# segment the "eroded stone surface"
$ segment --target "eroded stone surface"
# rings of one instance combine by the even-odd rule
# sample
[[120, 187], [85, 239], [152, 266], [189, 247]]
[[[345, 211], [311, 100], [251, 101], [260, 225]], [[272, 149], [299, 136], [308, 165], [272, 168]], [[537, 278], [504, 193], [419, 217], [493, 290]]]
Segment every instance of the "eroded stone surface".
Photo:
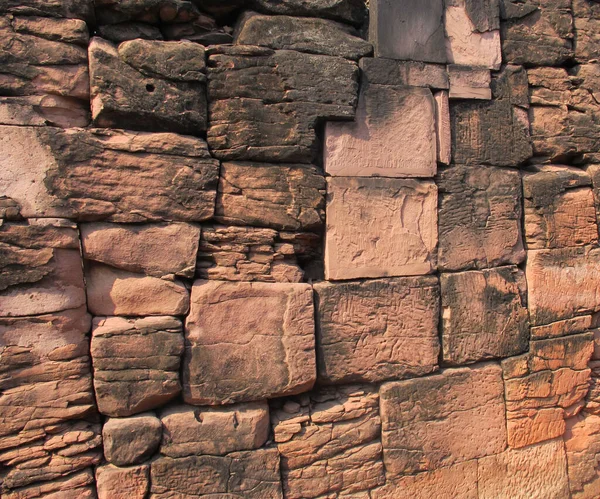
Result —
[[108, 418], [103, 427], [102, 432], [105, 459], [116, 466], [126, 466], [141, 463], [153, 455], [158, 448], [161, 440], [163, 431], [161, 422], [153, 413], [145, 413], [126, 418]]
[[485, 68], [475, 68], [468, 66], [448, 65], [448, 75], [450, 88], [449, 95], [450, 99], [467, 99], [490, 100], [492, 97], [492, 92], [490, 87], [491, 81], [491, 74], [489, 70]]
[[437, 155], [437, 161], [442, 164], [449, 165], [451, 161], [451, 134], [449, 98], [449, 93], [446, 91], [435, 92], [434, 96], [436, 113], [436, 133]]
[[7, 499], [26, 499], [42, 497], [45, 499], [96, 499], [96, 485], [94, 482], [94, 472], [90, 467], [81, 471], [77, 471], [62, 478], [55, 479], [51, 481], [37, 483], [11, 491], [5, 491], [3, 497]]
[[567, 426], [564, 438], [567, 459], [570, 490], [572, 499], [594, 499], [600, 495], [600, 473], [598, 459], [600, 452], [600, 416], [585, 413], [567, 420]]
[[273, 2], [269, 0], [253, 0], [253, 6], [259, 10], [275, 14], [293, 15], [315, 17], [324, 17], [359, 25], [365, 20], [367, 13], [366, 5], [363, 0], [328, 0], [324, 2], [321, 0], [282, 0], [277, 2]]
[[567, 319], [541, 326], [531, 327], [531, 340], [544, 339], [548, 339], [558, 337], [566, 336], [583, 332], [590, 328], [592, 324], [592, 316], [588, 315], [584, 316]]
[[98, 495], [98, 499], [145, 499], [149, 490], [149, 466], [147, 465], [122, 468], [110, 464], [101, 466], [96, 469], [96, 483]]
[[583, 0], [574, 0], [572, 5], [574, 18], [574, 29], [576, 35], [574, 41], [576, 58], [583, 61], [596, 60], [600, 58], [600, 50], [599, 46], [600, 40], [600, 7], [591, 1]]
[[361, 80], [363, 84], [426, 87], [434, 89], [449, 89], [449, 84], [447, 71], [445, 65], [441, 64], [426, 63], [417, 61], [400, 61], [375, 57], [365, 57], [360, 60], [359, 65], [362, 71], [361, 76]]
[[93, 19], [94, 7], [92, 0], [3, 0], [0, 4], [0, 12], [4, 13], [19, 14], [30, 16], [44, 16], [62, 18], [71, 18], [87, 20]]

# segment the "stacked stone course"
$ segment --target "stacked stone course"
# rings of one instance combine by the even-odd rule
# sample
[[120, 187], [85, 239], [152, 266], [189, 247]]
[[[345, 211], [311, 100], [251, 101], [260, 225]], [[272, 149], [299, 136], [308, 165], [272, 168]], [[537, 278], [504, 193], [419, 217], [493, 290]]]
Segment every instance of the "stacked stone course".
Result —
[[600, 246], [600, 3], [596, 0], [369, 0], [253, 0], [0, 0], [0, 497], [8, 499], [234, 499], [520, 499], [598, 499], [600, 495]]

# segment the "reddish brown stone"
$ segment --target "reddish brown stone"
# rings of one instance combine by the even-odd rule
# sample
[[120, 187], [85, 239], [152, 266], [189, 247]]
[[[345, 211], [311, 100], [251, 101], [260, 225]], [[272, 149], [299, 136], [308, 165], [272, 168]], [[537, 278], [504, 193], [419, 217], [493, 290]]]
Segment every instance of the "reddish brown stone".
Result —
[[575, 52], [575, 57], [579, 60], [584, 62], [596, 60], [600, 57], [600, 51], [599, 47], [600, 41], [600, 6], [592, 1], [584, 0], [574, 0], [572, 4], [574, 19], [574, 24], [575, 36], [574, 40]]
[[96, 499], [96, 486], [94, 482], [94, 473], [91, 468], [76, 472], [65, 477], [46, 482], [42, 482], [38, 483], [12, 491], [6, 491], [2, 497], [6, 499], [35, 499], [39, 498], [48, 499]]
[[163, 431], [161, 422], [153, 413], [146, 413], [126, 418], [108, 418], [103, 427], [102, 432], [105, 459], [116, 466], [126, 466], [141, 463], [153, 455], [158, 448], [161, 440]]
[[592, 316], [587, 315], [585, 316], [577, 317], [556, 322], [542, 326], [531, 327], [531, 340], [537, 340], [555, 338], [584, 332], [592, 326]]
[[149, 465], [121, 468], [109, 464], [101, 466], [96, 469], [96, 483], [98, 495], [98, 499], [145, 499], [149, 490]]
[[568, 419], [564, 439], [568, 465], [569, 482], [572, 499], [594, 499], [600, 496], [600, 471], [598, 461], [600, 454], [600, 416], [584, 414]]

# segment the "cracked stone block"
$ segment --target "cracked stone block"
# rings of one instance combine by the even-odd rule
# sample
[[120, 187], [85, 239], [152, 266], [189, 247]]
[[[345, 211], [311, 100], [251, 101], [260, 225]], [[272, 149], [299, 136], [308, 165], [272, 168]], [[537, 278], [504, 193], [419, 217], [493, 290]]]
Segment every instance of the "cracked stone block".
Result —
[[565, 452], [562, 440], [554, 440], [521, 449], [509, 449], [497, 455], [483, 458], [478, 461], [478, 494], [480, 499], [528, 499], [533, 497], [556, 498], [564, 498], [569, 497], [569, 478], [567, 474]]
[[317, 319], [317, 359], [319, 381], [327, 383], [374, 382], [425, 375], [437, 369], [439, 351], [438, 328], [439, 306], [439, 286], [437, 278], [432, 276], [423, 276], [344, 283], [315, 283], [314, 288], [316, 295]]
[[362, 492], [384, 484], [385, 480], [381, 455], [379, 405], [379, 397], [375, 388], [364, 385], [349, 385], [342, 387], [325, 387], [292, 399], [276, 401], [271, 416], [275, 442], [280, 455], [284, 497], [291, 499], [306, 499], [326, 497], [363, 497]]
[[432, 273], [436, 266], [437, 226], [437, 188], [433, 182], [403, 179], [332, 177], [328, 179], [327, 212], [327, 223], [325, 241], [325, 274], [327, 279], [337, 280], [370, 277], [400, 276]]
[[269, 408], [266, 402], [262, 401], [219, 407], [197, 407], [186, 405], [179, 405], [166, 408], [160, 414], [160, 420], [164, 429], [160, 451], [163, 455], [174, 458], [178, 458], [196, 455], [224, 455], [231, 452], [258, 449], [266, 443], [270, 433], [269, 416]]
[[301, 165], [268, 165], [248, 163], [232, 163], [226, 162], [221, 165], [219, 188], [216, 204], [215, 217], [218, 221], [226, 224], [260, 226], [283, 230], [320, 230], [323, 224], [324, 215], [326, 183], [323, 174], [315, 166]]
[[468, 99], [489, 100], [492, 98], [491, 81], [491, 74], [489, 70], [467, 66], [453, 65], [447, 65], [448, 70], [449, 86], [449, 99]]
[[573, 0], [574, 29], [575, 33], [574, 41], [575, 55], [576, 59], [583, 62], [600, 59], [600, 6], [592, 1], [586, 0]]
[[89, 48], [91, 91], [91, 104], [93, 123], [97, 126], [161, 132], [173, 132], [198, 136], [207, 128], [207, 107], [205, 89], [206, 77], [204, 73], [205, 63], [204, 46], [190, 42], [171, 42], [143, 40], [134, 40], [123, 42], [117, 47], [108, 41], [95, 37], [91, 42]]
[[254, 8], [260, 11], [280, 15], [291, 15], [296, 16], [319, 17], [340, 21], [355, 25], [361, 25], [365, 20], [368, 12], [364, 0], [329, 0], [325, 3], [320, 0], [283, 0], [276, 2], [269, 0], [253, 0], [252, 4]]
[[427, 63], [416, 61], [403, 61], [379, 58], [377, 57], [364, 57], [359, 62], [359, 66], [361, 70], [361, 80], [364, 85], [370, 84], [381, 85], [402, 86], [425, 87], [435, 89], [449, 89], [449, 83], [446, 64], [439, 64]]
[[184, 344], [181, 320], [173, 317], [148, 317], [136, 319], [129, 319], [117, 317], [99, 317], [94, 319], [91, 346], [91, 353], [94, 369], [94, 385], [99, 412], [111, 417], [123, 417], [146, 411], [162, 405], [178, 395], [182, 389], [179, 379], [180, 358], [183, 352]]
[[52, 498], [60, 497], [60, 499], [96, 499], [96, 485], [94, 481], [94, 472], [90, 467], [82, 471], [78, 471], [64, 477], [55, 479], [51, 481], [36, 483], [30, 486], [20, 488], [13, 491], [5, 491], [3, 496], [5, 499], [42, 498]]
[[523, 180], [525, 220], [524, 224], [526, 241], [528, 249], [547, 249], [596, 244], [598, 240], [598, 228], [596, 220], [596, 210], [590, 176], [580, 169], [560, 166], [542, 166], [535, 168], [534, 172], [524, 174]]
[[[117, 222], [186, 221], [203, 221], [213, 216], [218, 178], [219, 162], [211, 158], [205, 140], [164, 133], [125, 132], [120, 130], [78, 129], [63, 130], [49, 127], [5, 126], [0, 129], [0, 192], [18, 203], [23, 217], [66, 217], [86, 221], [105, 220]], [[149, 197], [139, 193], [153, 193]]]
[[389, 477], [428, 471], [499, 453], [506, 449], [506, 427], [502, 371], [499, 365], [488, 363], [469, 368], [447, 369], [438, 374], [418, 379], [384, 383], [380, 389], [383, 451], [385, 467]]
[[108, 462], [116, 466], [127, 466], [141, 463], [149, 458], [157, 451], [161, 441], [163, 430], [160, 420], [152, 413], [143, 413], [126, 418], [108, 418], [102, 429], [102, 433], [105, 457]]
[[584, 413], [567, 420], [567, 427], [564, 438], [568, 467], [569, 482], [572, 499], [594, 499], [600, 495], [600, 476], [598, 459], [600, 455], [600, 416]]
[[442, 274], [440, 275], [442, 303], [442, 348], [444, 361], [452, 365], [459, 365], [489, 359], [517, 355], [527, 350], [529, 337], [529, 319], [526, 304], [526, 283], [524, 273], [515, 266], [508, 266], [476, 271]]
[[353, 60], [357, 60], [371, 54], [373, 50], [372, 45], [358, 36], [358, 32], [352, 27], [329, 20], [308, 17], [270, 16], [247, 12], [242, 16], [237, 25], [234, 41], [235, 45], [246, 45], [266, 47], [277, 50], [292, 50], [314, 54], [337, 56]]
[[197, 280], [192, 287], [191, 308], [186, 321], [186, 343], [183, 370], [184, 400], [192, 405], [216, 405], [259, 400], [304, 392], [313, 386], [316, 376], [314, 336], [314, 317], [312, 288], [307, 284], [269, 283], [241, 283]]
[[544, 250], [532, 250], [528, 251], [526, 274], [528, 286], [528, 305], [530, 312], [531, 322], [533, 326], [543, 325], [580, 315], [584, 315], [600, 310], [600, 284], [596, 278], [597, 273], [600, 272], [600, 250], [593, 246], [579, 246], [567, 248]]
[[437, 178], [440, 199], [439, 210], [439, 233], [438, 264], [441, 270], [456, 270], [492, 267], [508, 264], [519, 264], [526, 258], [521, 232], [522, 204], [521, 178], [518, 172], [503, 168], [481, 165], [466, 166], [460, 165], [453, 165], [440, 171]]
[[210, 50], [208, 75], [209, 117], [208, 142], [215, 157], [224, 160], [235, 160], [304, 163], [312, 163], [318, 158], [320, 145], [315, 130], [323, 120], [353, 119], [357, 102], [358, 86], [358, 68], [357, 63], [338, 57], [239, 45], [231, 47], [222, 46]]
[[562, 436], [565, 431], [565, 419], [573, 416], [581, 410], [588, 388], [590, 377], [590, 370], [588, 364], [594, 348], [593, 333], [584, 333], [565, 337], [531, 341], [529, 353], [502, 361], [506, 398], [508, 443], [510, 447], [518, 448]]
[[576, 317], [551, 323], [551, 324], [541, 326], [531, 327], [531, 340], [548, 339], [570, 335], [584, 332], [592, 327], [592, 315], [585, 315], [587, 316]]
[[149, 478], [150, 467], [147, 465], [120, 468], [111, 464], [99, 466], [96, 470], [96, 483], [98, 499], [143, 499], [146, 497], [150, 487]]
[[326, 173], [337, 176], [430, 177], [435, 175], [437, 166], [436, 127], [436, 110], [434, 98], [430, 90], [426, 88], [370, 84], [362, 87], [359, 99], [355, 122], [327, 122], [325, 130], [324, 162]]
[[160, 457], [151, 463], [151, 486], [150, 491], [152, 499], [169, 499], [175, 497], [195, 497], [199, 498], [226, 497], [243, 497], [247, 499], [283, 499], [281, 488], [279, 454], [275, 448], [230, 453], [225, 456], [192, 456], [181, 458]]

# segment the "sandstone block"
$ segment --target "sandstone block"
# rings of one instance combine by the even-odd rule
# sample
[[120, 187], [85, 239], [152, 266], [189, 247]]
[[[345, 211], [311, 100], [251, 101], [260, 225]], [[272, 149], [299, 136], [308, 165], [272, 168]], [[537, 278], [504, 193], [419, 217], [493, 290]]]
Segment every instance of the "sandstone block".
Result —
[[388, 477], [423, 471], [429, 471], [501, 452], [506, 448], [506, 433], [502, 375], [500, 367], [494, 364], [483, 364], [476, 367], [443, 370], [440, 374], [412, 380], [385, 383], [380, 390], [381, 404], [383, 454]]
[[529, 323], [526, 305], [526, 286], [525, 275], [515, 265], [493, 269], [446, 274], [441, 274], [442, 314], [442, 344], [444, 361], [454, 366], [493, 358], [514, 356], [527, 350], [529, 337]]
[[163, 429], [160, 421], [153, 413], [146, 413], [126, 418], [108, 418], [103, 427], [102, 432], [105, 459], [116, 466], [127, 466], [140, 463], [151, 457], [158, 449], [162, 437]]
[[197, 8], [189, 0], [121, 0], [117, 2], [110, 0], [97, 0], [95, 3], [96, 16], [98, 24], [113, 24], [131, 21], [139, 21], [152, 24], [176, 22], [174, 23], [181, 23], [188, 22], [197, 18], [200, 14]]
[[565, 430], [565, 418], [575, 415], [581, 410], [582, 402], [587, 393], [590, 376], [590, 370], [587, 365], [593, 351], [593, 332], [559, 338], [531, 341], [529, 353], [501, 361], [504, 375], [507, 416], [508, 442], [511, 447], [518, 448], [562, 436]]
[[426, 274], [432, 271], [436, 265], [437, 225], [437, 188], [433, 182], [398, 179], [332, 177], [328, 181], [326, 243], [325, 248], [325, 274], [327, 279], [335, 280], [368, 277], [401, 276], [405, 275]]
[[519, 264], [525, 259], [525, 253], [521, 233], [522, 207], [521, 179], [518, 172], [496, 167], [480, 165], [466, 166], [454, 165], [440, 171], [437, 178], [440, 196], [439, 213], [439, 237], [438, 260], [439, 267], [444, 270], [459, 270], [463, 269], [493, 267], [505, 264]]
[[[119, 222], [143, 222], [167, 220], [192, 221], [206, 220], [213, 215], [218, 176], [219, 162], [211, 158], [204, 140], [170, 134], [154, 134], [107, 130], [91, 130], [73, 129], [65, 131], [50, 127], [15, 127], [3, 127], [0, 136], [0, 192], [16, 201], [21, 207], [21, 216], [28, 218], [39, 216], [76, 218], [85, 221], [106, 219]], [[139, 194], [151, 192], [152, 196]], [[93, 175], [94, 183], [88, 182]]]
[[94, 482], [94, 473], [92, 469], [85, 469], [63, 477], [47, 482], [36, 483], [27, 487], [20, 488], [14, 491], [5, 491], [4, 498], [11, 499], [35, 498], [40, 497], [52, 499], [96, 499], [96, 486]]
[[452, 65], [448, 65], [448, 74], [450, 89], [449, 94], [449, 98], [454, 99], [470, 99], [489, 100], [492, 98], [491, 83], [491, 75], [489, 70], [467, 66]]
[[161, 405], [179, 394], [181, 387], [179, 380], [180, 357], [183, 351], [182, 323], [174, 317], [150, 317], [135, 319], [112, 317], [104, 318], [95, 318], [92, 333], [91, 352], [94, 368], [94, 385], [99, 412], [112, 417], [123, 417], [143, 412]]
[[436, 64], [413, 61], [400, 61], [375, 57], [365, 57], [360, 60], [359, 65], [361, 71], [361, 79], [364, 84], [425, 87], [436, 89], [449, 89], [449, 84], [446, 66], [442, 64]]
[[[589, 366], [591, 370], [591, 376], [588, 394], [586, 395], [585, 411], [591, 414], [600, 416], [600, 362], [594, 357], [597, 357], [595, 353], [591, 358], [595, 359], [589, 362]], [[598, 340], [597, 338], [598, 334], [595, 329], [594, 333], [595, 339], [595, 351], [598, 347]]]
[[424, 276], [345, 283], [318, 283], [314, 285], [317, 308], [317, 354], [319, 379], [326, 383], [373, 382], [424, 375], [437, 369], [439, 349], [438, 332], [439, 302], [439, 287], [437, 277]]
[[530, 331], [532, 340], [547, 339], [571, 335], [584, 332], [592, 327], [592, 316], [586, 315], [587, 316], [576, 317], [551, 323], [547, 325], [531, 327]]
[[0, 125], [43, 126], [47, 125], [68, 128], [88, 126], [90, 119], [88, 108], [72, 98], [49, 94], [18, 97], [0, 97]]
[[281, 457], [283, 489], [286, 499], [305, 499], [327, 497], [363, 497], [360, 493], [383, 484], [385, 480], [381, 455], [381, 445], [379, 441], [380, 423], [377, 391], [371, 387], [360, 385], [349, 385], [338, 388], [322, 388], [294, 400], [280, 401], [279, 407], [272, 413], [274, 439]]
[[596, 211], [590, 176], [576, 167], [542, 166], [523, 176], [523, 186], [525, 201], [525, 238], [529, 249], [557, 248], [595, 244], [598, 240], [598, 229], [596, 219]]
[[276, 283], [239, 283], [208, 281], [196, 281], [192, 289], [191, 308], [186, 323], [186, 351], [184, 361], [184, 401], [196, 405], [213, 405], [258, 400], [303, 392], [311, 388], [315, 381], [316, 373], [314, 354], [314, 325], [312, 291], [309, 285]]
[[175, 459], [168, 457], [160, 457], [151, 463], [151, 498], [156, 499], [169, 499], [175, 496], [208, 498], [217, 496], [228, 497], [242, 497], [249, 499], [282, 499], [279, 465], [279, 454], [275, 448], [251, 451], [237, 452], [222, 456], [193, 456]]
[[163, 36], [159, 28], [148, 24], [136, 22], [125, 22], [111, 25], [102, 25], [98, 27], [98, 33], [100, 37], [115, 43], [120, 43], [129, 40], [139, 39], [148, 40], [162, 40]]
[[479, 499], [527, 499], [533, 497], [545, 497], [550, 498], [569, 497], [569, 488], [564, 448], [561, 440], [554, 440], [522, 449], [510, 449], [497, 455], [483, 458], [478, 461], [478, 485]]
[[195, 455], [223, 455], [236, 451], [257, 449], [263, 446], [268, 439], [270, 430], [269, 421], [269, 407], [265, 401], [242, 404], [237, 404], [225, 407], [198, 407], [183, 405], [169, 407], [161, 412], [160, 417], [164, 429], [161, 447], [161, 454], [175, 458], [185, 457]]
[[208, 141], [215, 157], [226, 160], [310, 163], [317, 159], [320, 144], [315, 133], [315, 127], [324, 119], [353, 119], [358, 91], [358, 67], [355, 63], [339, 57], [303, 53], [285, 50], [274, 51], [270, 49], [258, 47], [235, 46], [212, 49], [209, 58], [209, 83], [208, 87], [210, 120], [208, 134]]
[[431, 91], [425, 88], [370, 84], [363, 87], [359, 99], [355, 123], [331, 122], [326, 123], [324, 160], [326, 173], [336, 176], [429, 177], [435, 175], [437, 155], [436, 140], [436, 107]]
[[434, 96], [436, 113], [436, 133], [437, 155], [437, 161], [442, 164], [449, 165], [451, 161], [451, 135], [449, 97], [449, 93], [446, 91], [435, 92]]
[[122, 225], [106, 223], [81, 224], [81, 232], [83, 255], [85, 259], [95, 261], [121, 269], [157, 277], [174, 275], [193, 278], [200, 238], [200, 226], [184, 223], [155, 224], [151, 225]]
[[575, 34], [574, 41], [575, 57], [579, 60], [584, 62], [592, 60], [596, 60], [600, 58], [600, 50], [598, 47], [600, 40], [600, 6], [589, 1], [583, 0], [574, 0], [572, 5], [574, 18], [574, 28]]
[[257, 10], [280, 15], [289, 15], [328, 18], [356, 25], [361, 25], [365, 20], [367, 13], [367, 9], [363, 0], [328, 0], [326, 3], [319, 0], [282, 0], [277, 2], [273, 2], [269, 0], [253, 0], [252, 4]]
[[62, 18], [71, 18], [91, 21], [94, 16], [94, 4], [92, 0], [3, 0], [0, 3], [0, 12], [4, 13], [19, 14], [30, 16], [38, 16]]
[[568, 467], [569, 482], [572, 499], [593, 499], [600, 495], [600, 474], [598, 468], [598, 457], [600, 453], [600, 416], [585, 413], [574, 418], [567, 419], [567, 427], [564, 438]]
[[96, 484], [98, 495], [98, 499], [145, 499], [149, 490], [149, 465], [120, 468], [109, 464], [98, 467], [96, 471]]
[[316, 167], [304, 165], [281, 166], [277, 165], [261, 165], [249, 163], [222, 163], [215, 215], [216, 220], [230, 224], [259, 226], [287, 230], [319, 230], [323, 224], [325, 202], [324, 198], [326, 185], [322, 174]]

